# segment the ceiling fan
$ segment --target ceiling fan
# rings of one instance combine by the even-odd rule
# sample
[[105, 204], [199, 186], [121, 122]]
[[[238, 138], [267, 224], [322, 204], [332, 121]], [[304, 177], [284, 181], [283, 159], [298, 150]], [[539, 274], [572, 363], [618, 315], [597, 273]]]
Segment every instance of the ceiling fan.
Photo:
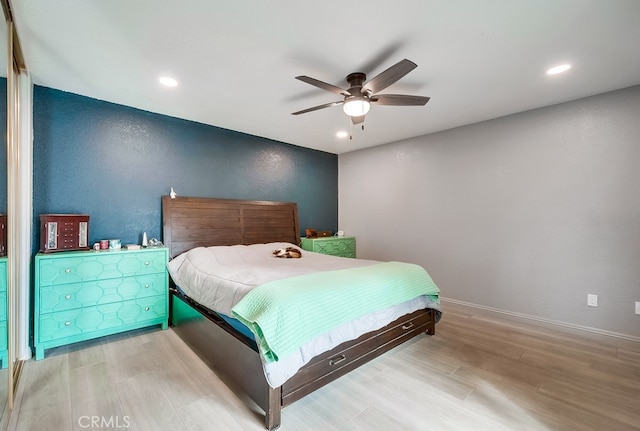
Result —
[[355, 125], [363, 122], [371, 104], [401, 106], [423, 106], [429, 101], [430, 97], [395, 94], [376, 94], [396, 82], [418, 66], [411, 61], [404, 59], [385, 70], [367, 82], [365, 73], [359, 72], [350, 73], [346, 78], [349, 85], [349, 89], [344, 89], [307, 76], [298, 76], [294, 78], [324, 90], [344, 96], [343, 100], [327, 103], [295, 112], [291, 115], [297, 115], [342, 104], [344, 113], [351, 117], [351, 121]]

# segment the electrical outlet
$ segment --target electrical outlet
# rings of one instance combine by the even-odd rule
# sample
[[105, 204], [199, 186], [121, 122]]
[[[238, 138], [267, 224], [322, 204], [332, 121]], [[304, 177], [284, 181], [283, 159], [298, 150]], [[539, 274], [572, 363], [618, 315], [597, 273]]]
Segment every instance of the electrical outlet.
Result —
[[593, 307], [597, 307], [598, 305], [598, 296], [594, 294], [588, 294], [587, 297], [587, 305]]
[[640, 301], [636, 301], [635, 304], [635, 313], [636, 315], [640, 315]]

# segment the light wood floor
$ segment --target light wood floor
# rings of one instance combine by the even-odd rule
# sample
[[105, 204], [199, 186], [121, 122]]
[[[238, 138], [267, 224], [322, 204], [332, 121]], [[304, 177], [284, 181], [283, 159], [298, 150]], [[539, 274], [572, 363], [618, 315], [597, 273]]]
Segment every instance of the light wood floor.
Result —
[[[284, 409], [282, 430], [385, 430], [614, 430], [640, 430], [640, 344], [556, 328], [548, 328], [451, 304], [444, 304], [445, 314], [433, 337], [420, 336]], [[72, 346], [49, 350], [44, 361], [29, 361], [24, 368], [18, 399], [20, 408], [12, 417], [11, 429], [20, 431], [110, 429], [145, 431], [177, 430], [263, 430], [262, 418], [255, 413], [170, 330], [152, 329], [114, 336]], [[89, 427], [92, 415], [102, 418], [101, 427]]]

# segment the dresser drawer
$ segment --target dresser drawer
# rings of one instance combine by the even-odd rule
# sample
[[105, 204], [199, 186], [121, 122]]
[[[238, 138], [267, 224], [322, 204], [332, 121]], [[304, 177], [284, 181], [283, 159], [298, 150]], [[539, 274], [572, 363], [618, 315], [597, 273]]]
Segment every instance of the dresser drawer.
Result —
[[311, 251], [324, 254], [345, 257], [355, 258], [356, 254], [356, 244], [355, 237], [326, 237], [324, 238], [302, 238], [301, 243], [303, 250]]
[[77, 308], [109, 303], [164, 294], [167, 287], [166, 273], [158, 273], [134, 277], [129, 277], [63, 285], [57, 285], [41, 287], [39, 308], [41, 314]]
[[[0, 321], [0, 351], [7, 350], [8, 346], [8, 335], [7, 322], [5, 319], [4, 321]], [[6, 368], [6, 364], [2, 363], [2, 368]]]
[[150, 297], [97, 306], [45, 314], [39, 316], [38, 342], [45, 342], [73, 336], [89, 334], [94, 332], [116, 328], [126, 325], [167, 317], [167, 299], [166, 294]]
[[7, 319], [7, 305], [8, 303], [7, 294], [3, 292], [0, 292], [0, 321], [6, 321]]
[[7, 290], [7, 263], [6, 258], [0, 258], [0, 292], [6, 292]]
[[39, 286], [47, 286], [106, 279], [165, 272], [167, 260], [166, 249], [138, 252], [112, 252], [108, 251], [102, 252], [94, 252], [74, 253], [70, 256], [51, 258], [47, 255], [39, 258], [38, 263]]

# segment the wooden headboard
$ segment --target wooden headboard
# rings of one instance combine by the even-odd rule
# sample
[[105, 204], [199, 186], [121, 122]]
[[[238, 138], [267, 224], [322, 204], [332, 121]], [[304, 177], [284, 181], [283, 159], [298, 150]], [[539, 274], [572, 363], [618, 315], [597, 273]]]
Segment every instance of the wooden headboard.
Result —
[[187, 197], [177, 197], [173, 199], [169, 196], [162, 196], [163, 234], [163, 244], [169, 248], [170, 256], [174, 257], [183, 252], [195, 247], [221, 245], [251, 244], [275, 242], [288, 242], [296, 245], [300, 243], [300, 234], [298, 224], [297, 204], [289, 202], [255, 201], [211, 198]]

